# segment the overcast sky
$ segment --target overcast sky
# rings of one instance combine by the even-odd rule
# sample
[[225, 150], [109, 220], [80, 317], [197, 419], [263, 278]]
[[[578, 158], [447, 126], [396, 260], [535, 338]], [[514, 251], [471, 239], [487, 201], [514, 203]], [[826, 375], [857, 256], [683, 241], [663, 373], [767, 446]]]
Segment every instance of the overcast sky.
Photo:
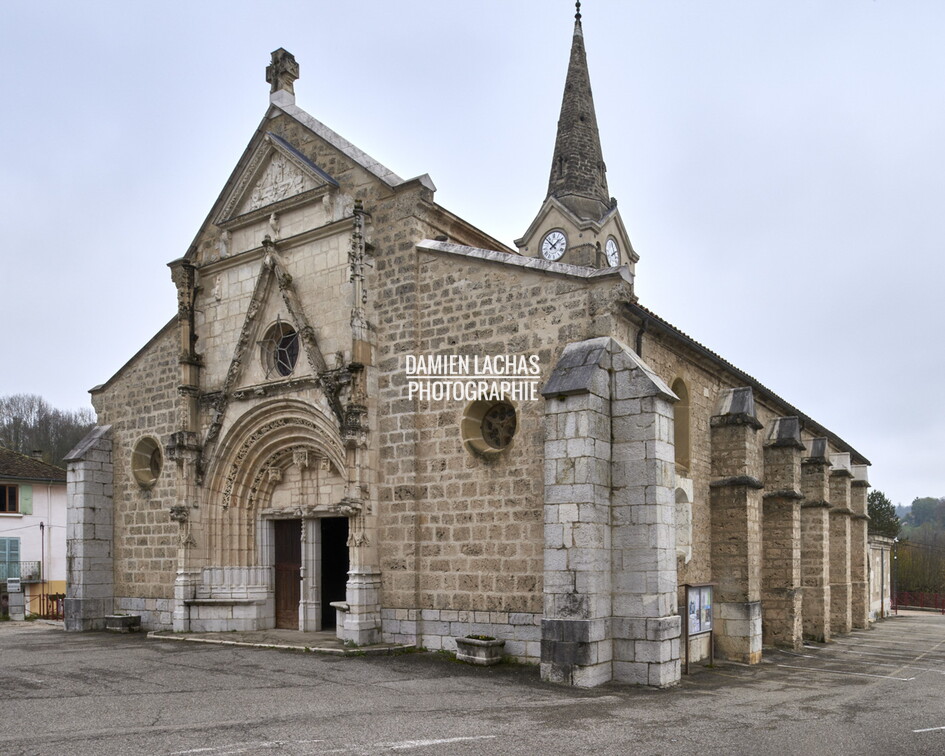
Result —
[[[643, 303], [843, 437], [872, 461], [871, 482], [900, 504], [919, 496], [945, 496], [945, 444], [943, 310], [945, 183], [945, 3], [940, 0], [732, 0], [586, 0], [583, 5], [585, 39], [609, 183], [638, 254], [636, 289]], [[302, 66], [296, 103], [401, 176], [432, 175], [439, 203], [508, 244], [524, 232], [544, 199], [573, 25], [573, 4], [567, 0], [360, 0], [356, 2], [5, 2], [0, 10], [0, 84], [2, 88], [0, 199], [3, 263], [0, 394], [35, 392], [63, 410], [88, 405], [87, 389], [105, 381], [175, 314], [176, 300], [166, 263], [184, 254], [268, 106], [264, 72], [271, 50], [285, 46]]]

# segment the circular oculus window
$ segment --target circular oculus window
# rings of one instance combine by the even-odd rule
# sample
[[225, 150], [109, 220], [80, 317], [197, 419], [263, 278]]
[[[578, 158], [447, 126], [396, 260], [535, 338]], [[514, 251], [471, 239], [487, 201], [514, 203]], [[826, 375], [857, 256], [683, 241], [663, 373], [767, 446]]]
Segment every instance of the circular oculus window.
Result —
[[269, 330], [261, 345], [261, 358], [266, 371], [266, 378], [276, 375], [283, 377], [289, 376], [293, 372], [297, 362], [300, 350], [298, 332], [287, 323], [282, 321], [277, 321]]
[[464, 442], [469, 450], [482, 454], [492, 454], [503, 450], [510, 445], [517, 430], [517, 411], [509, 402], [477, 401], [468, 406], [463, 417], [461, 429]]
[[151, 437], [144, 437], [137, 442], [132, 453], [132, 474], [139, 485], [145, 488], [149, 488], [154, 485], [163, 470], [163, 456], [161, 447], [157, 440]]

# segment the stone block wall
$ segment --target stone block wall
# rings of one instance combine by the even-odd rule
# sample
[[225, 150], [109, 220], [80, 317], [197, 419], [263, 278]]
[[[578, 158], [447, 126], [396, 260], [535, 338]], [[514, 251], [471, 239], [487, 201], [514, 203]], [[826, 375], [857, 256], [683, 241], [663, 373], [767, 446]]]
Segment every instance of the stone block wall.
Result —
[[891, 609], [892, 581], [892, 562], [894, 543], [894, 539], [874, 534], [869, 536], [869, 573], [870, 595], [870, 620], [874, 621], [889, 616]]
[[382, 619], [386, 639], [390, 642], [410, 644], [415, 643], [427, 649], [456, 651], [455, 638], [470, 635], [489, 635], [505, 641], [504, 654], [521, 661], [535, 661], [541, 655], [541, 614], [518, 612], [500, 612], [439, 609], [401, 609], [383, 608]]
[[[170, 628], [165, 612], [157, 608], [158, 603], [173, 598], [179, 526], [170, 519], [170, 508], [176, 503], [177, 485], [175, 465], [164, 457], [163, 449], [177, 428], [179, 371], [176, 332], [173, 327], [163, 329], [137, 356], [104, 387], [94, 391], [92, 397], [100, 422], [110, 425], [114, 451], [113, 470], [114, 502], [114, 595], [119, 604], [128, 599], [134, 604], [144, 600], [152, 602], [155, 609], [147, 614], [146, 628]], [[153, 438], [162, 449], [162, 466], [160, 474], [152, 486], [141, 486], [132, 473], [132, 453], [137, 443], [144, 437]]]
[[[377, 260], [384, 311], [379, 323], [379, 510], [383, 606], [395, 609], [538, 614], [542, 612], [544, 435], [541, 400], [515, 402], [518, 426], [511, 445], [498, 453], [478, 454], [465, 445], [461, 427], [469, 402], [409, 399], [406, 391], [405, 356], [445, 354], [478, 355], [537, 355], [541, 369], [536, 386], [546, 379], [563, 343], [587, 334], [589, 309], [597, 308], [596, 293], [627, 285], [618, 275], [595, 284], [580, 276], [555, 275], [541, 269], [525, 270], [497, 252], [493, 258], [477, 257], [454, 245], [417, 249], [394, 247], [392, 253]], [[561, 474], [576, 480], [589, 474], [582, 454], [572, 449], [575, 460], [563, 460]]]
[[169, 599], [151, 598], [117, 597], [115, 601], [115, 611], [122, 614], [137, 615], [141, 617], [141, 626], [152, 629], [168, 629], [172, 627], [173, 613], [173, 601]]

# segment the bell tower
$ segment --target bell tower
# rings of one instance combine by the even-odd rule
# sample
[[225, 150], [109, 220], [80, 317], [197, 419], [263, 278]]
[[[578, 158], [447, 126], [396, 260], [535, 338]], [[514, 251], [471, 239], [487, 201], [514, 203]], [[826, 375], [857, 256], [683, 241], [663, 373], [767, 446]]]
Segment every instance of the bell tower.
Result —
[[522, 238], [514, 242], [522, 254], [553, 261], [598, 268], [628, 265], [632, 273], [637, 258], [618, 212], [616, 201], [609, 193], [586, 57], [579, 0], [576, 5], [574, 31], [546, 198], [532, 223]]

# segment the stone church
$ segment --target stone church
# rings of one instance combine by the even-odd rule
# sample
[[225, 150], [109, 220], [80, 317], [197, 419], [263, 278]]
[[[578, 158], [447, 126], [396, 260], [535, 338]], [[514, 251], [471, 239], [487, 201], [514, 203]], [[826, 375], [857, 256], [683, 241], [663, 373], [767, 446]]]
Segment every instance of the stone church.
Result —
[[196, 632], [288, 628], [309, 632], [331, 629], [349, 644], [401, 642], [450, 651], [465, 634], [495, 635], [518, 660], [540, 663], [542, 678], [585, 687], [613, 680], [663, 687], [679, 681], [682, 661], [716, 656], [756, 664], [765, 645], [796, 647], [806, 638], [821, 640], [868, 625], [866, 459], [849, 444], [638, 301], [633, 285], [638, 256], [608, 188], [578, 11], [546, 196], [512, 249], [438, 205], [430, 176], [403, 179], [295, 105], [299, 65], [285, 49], [275, 51], [265, 74], [271, 90], [267, 112], [187, 251], [168, 265], [178, 293], [176, 315], [109, 380], [91, 391], [99, 425], [70, 455], [68, 630], [97, 629], [112, 612], [140, 614], [146, 628]]

